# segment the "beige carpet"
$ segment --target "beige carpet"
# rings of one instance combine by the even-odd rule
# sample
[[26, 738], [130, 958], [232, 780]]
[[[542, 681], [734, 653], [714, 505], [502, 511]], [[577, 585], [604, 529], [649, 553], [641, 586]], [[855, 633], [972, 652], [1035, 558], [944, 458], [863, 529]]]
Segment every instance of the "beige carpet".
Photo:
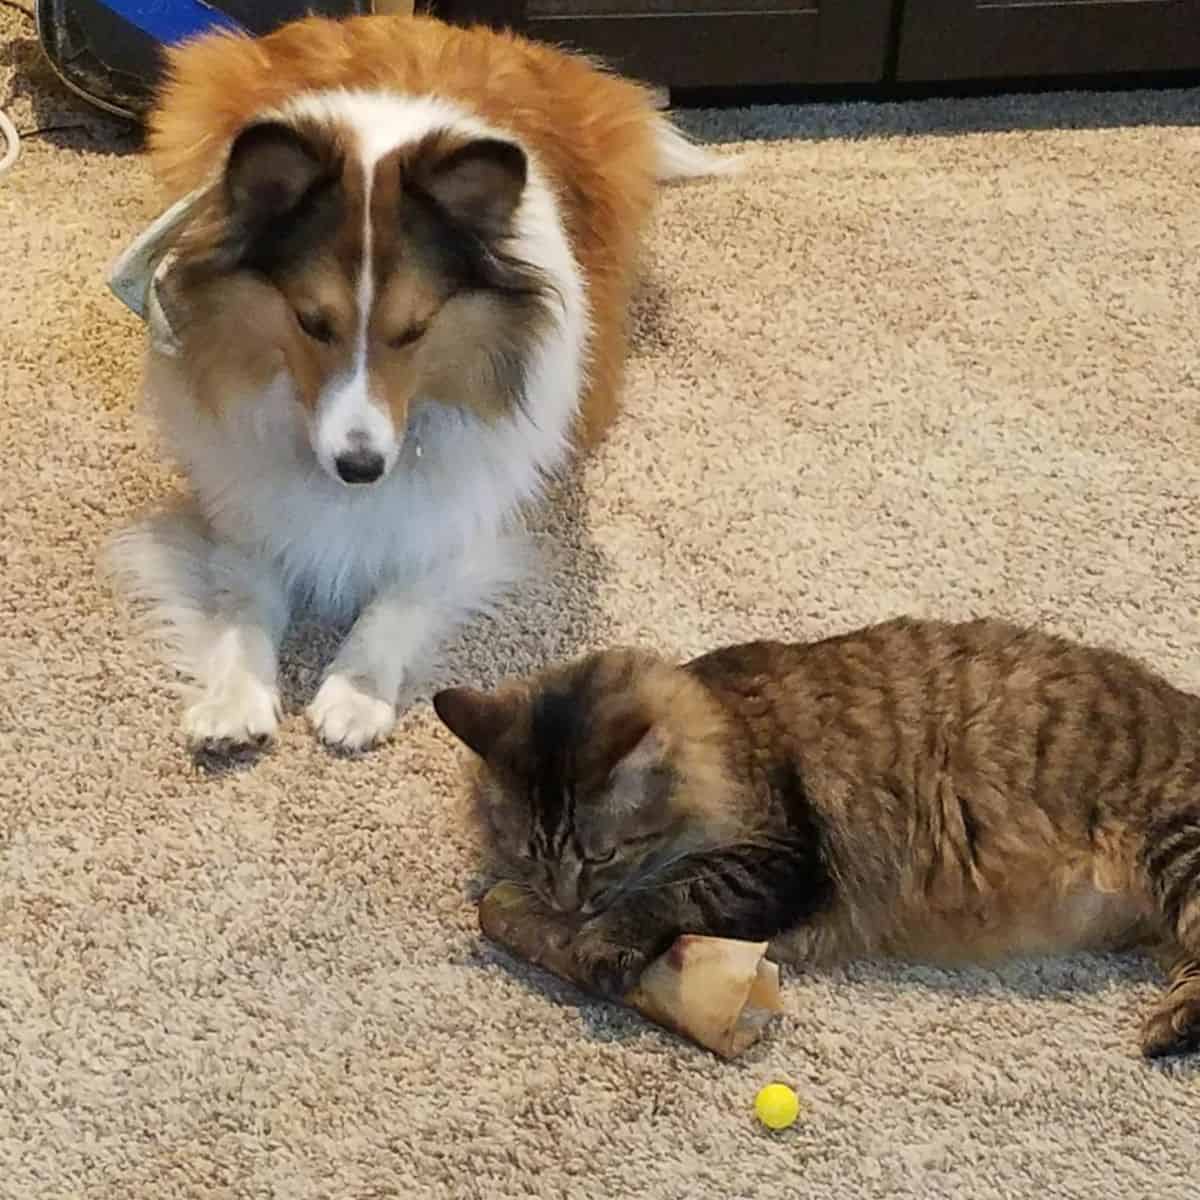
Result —
[[[588, 1198], [1111, 1197], [1195, 1200], [1200, 1168], [1200, 1067], [1146, 1067], [1135, 1054], [1135, 1026], [1157, 984], [1143, 965], [1089, 959], [963, 974], [869, 968], [788, 982], [786, 1019], [746, 1060], [729, 1066], [507, 964], [478, 941], [468, 900], [472, 863], [454, 818], [461, 760], [424, 705], [409, 714], [386, 750], [352, 763], [320, 752], [293, 710], [277, 749], [251, 773], [199, 778], [183, 756], [168, 681], [94, 574], [100, 539], [170, 483], [133, 408], [141, 330], [104, 292], [103, 268], [148, 212], [143, 166], [115, 125], [85, 112], [53, 86], [19, 17], [0, 9], [5, 52], [0, 98], [23, 126], [86, 124], [28, 141], [18, 169], [0, 183], [0, 505], [4, 572], [0, 603], [0, 1195], [6, 1200], [166, 1198], [569, 1197]], [[471, 679], [608, 640], [641, 640], [684, 654], [754, 634], [814, 636], [903, 611], [955, 616], [996, 611], [1117, 644], [1200, 688], [1200, 94], [1175, 93], [912, 105], [765, 109], [689, 118], [697, 131], [747, 145], [747, 177], [671, 193], [649, 258], [624, 421], [547, 529], [553, 573], [512, 615], [472, 634], [455, 650], [456, 671]], [[774, 1078], [792, 1082], [810, 1107], [807, 1121], [785, 1137], [763, 1134], [750, 1119], [755, 1088]], [[319, 649], [302, 640], [290, 654], [292, 703], [311, 690]]]

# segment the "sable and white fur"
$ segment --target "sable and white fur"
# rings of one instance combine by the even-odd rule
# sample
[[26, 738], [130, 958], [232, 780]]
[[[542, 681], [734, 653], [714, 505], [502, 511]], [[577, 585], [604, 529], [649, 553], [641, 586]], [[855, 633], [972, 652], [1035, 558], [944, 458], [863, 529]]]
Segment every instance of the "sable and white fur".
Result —
[[[424, 18], [371, 17], [342, 22], [307, 19], [259, 41], [221, 33], [173, 51], [167, 83], [152, 121], [151, 154], [173, 200], [212, 177], [216, 182], [178, 245], [178, 263], [162, 290], [181, 342], [176, 354], [150, 347], [145, 390], [167, 450], [187, 476], [188, 498], [118, 534], [110, 555], [120, 583], [146, 614], [190, 690], [183, 728], [195, 748], [234, 749], [270, 739], [281, 717], [276, 655], [285, 626], [300, 605], [354, 623], [307, 712], [314, 728], [332, 746], [359, 750], [388, 734], [400, 691], [462, 620], [494, 603], [523, 571], [519, 512], [574, 452], [596, 443], [615, 415], [636, 251], [659, 180], [720, 172], [726, 165], [690, 143], [662, 117], [642, 90], [577, 59], [502, 33], [455, 29]], [[308, 266], [305, 238], [289, 244], [298, 211], [329, 244]], [[500, 280], [498, 294], [475, 294], [446, 275], [460, 269]], [[407, 186], [411, 174], [424, 206], [409, 228]], [[335, 228], [338, 215], [360, 214], [361, 228]], [[388, 224], [398, 212], [406, 223], [402, 237]], [[333, 302], [310, 312], [317, 293]]]

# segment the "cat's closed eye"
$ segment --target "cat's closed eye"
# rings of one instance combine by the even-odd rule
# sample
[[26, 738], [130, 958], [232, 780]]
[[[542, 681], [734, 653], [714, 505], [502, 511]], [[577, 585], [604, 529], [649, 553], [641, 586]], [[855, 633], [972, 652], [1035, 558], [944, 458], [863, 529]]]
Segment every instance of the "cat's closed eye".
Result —
[[583, 859], [587, 866], [593, 868], [603, 867], [614, 863], [623, 852], [626, 856], [631, 852], [635, 852], [644, 847], [660, 841], [663, 836], [659, 833], [650, 833], [622, 838], [618, 843], [606, 851], [597, 851], [586, 854]]
[[660, 830], [646, 834], [642, 834], [623, 838], [621, 845], [627, 849], [631, 849], [663, 841], [664, 835]]

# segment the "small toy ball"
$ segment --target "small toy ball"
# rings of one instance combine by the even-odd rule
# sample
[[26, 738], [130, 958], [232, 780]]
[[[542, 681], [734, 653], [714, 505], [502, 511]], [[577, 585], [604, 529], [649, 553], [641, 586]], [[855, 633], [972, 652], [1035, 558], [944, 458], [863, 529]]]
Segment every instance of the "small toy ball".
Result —
[[791, 1088], [783, 1084], [775, 1083], [763, 1087], [758, 1093], [755, 1099], [755, 1113], [763, 1125], [772, 1130], [778, 1131], [789, 1127], [795, 1122], [799, 1114], [800, 1107], [797, 1095]]

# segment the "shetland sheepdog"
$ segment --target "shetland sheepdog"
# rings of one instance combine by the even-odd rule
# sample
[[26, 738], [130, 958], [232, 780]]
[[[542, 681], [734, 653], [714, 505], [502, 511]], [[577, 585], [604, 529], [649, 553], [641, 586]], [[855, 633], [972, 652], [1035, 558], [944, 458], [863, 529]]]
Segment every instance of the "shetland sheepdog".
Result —
[[227, 33], [205, 36], [172, 51], [150, 125], [150, 160], [175, 207], [188, 196], [157, 295], [173, 339], [151, 338], [144, 389], [156, 425], [188, 484], [183, 502], [117, 533], [109, 556], [120, 586], [148, 618], [188, 691], [182, 726], [194, 750], [220, 754], [262, 746], [281, 720], [276, 653], [288, 620], [302, 607], [353, 623], [306, 712], [320, 739], [343, 751], [369, 748], [392, 730], [401, 690], [419, 683], [439, 645], [469, 616], [488, 609], [523, 573], [520, 511], [573, 456], [595, 446], [616, 416], [637, 254], [661, 181], [723, 172], [730, 164], [689, 141], [655, 107], [650, 92], [583, 59], [506, 33], [452, 27], [429, 18], [371, 16], [340, 21], [309, 17], [259, 39]]

